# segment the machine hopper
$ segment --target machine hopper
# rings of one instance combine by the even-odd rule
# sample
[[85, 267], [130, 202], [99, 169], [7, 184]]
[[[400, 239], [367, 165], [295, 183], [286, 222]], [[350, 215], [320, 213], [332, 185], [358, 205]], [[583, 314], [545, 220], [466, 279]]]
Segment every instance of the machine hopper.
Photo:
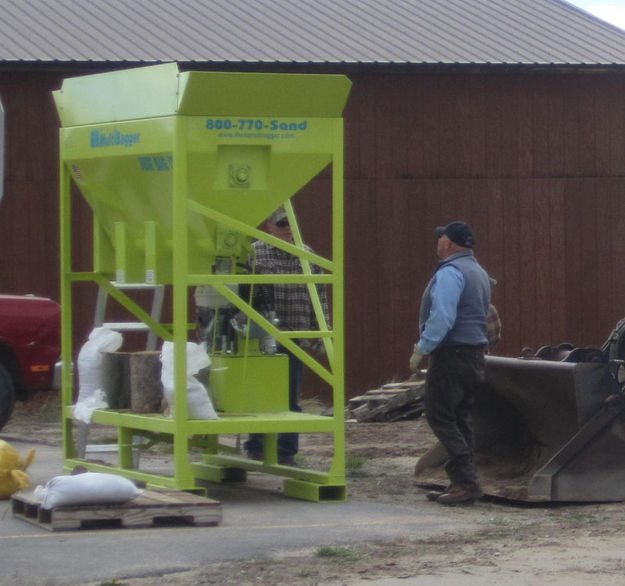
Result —
[[[189, 273], [207, 272], [216, 256], [242, 255], [241, 224], [253, 229], [329, 164], [338, 138], [332, 121], [341, 115], [351, 84], [344, 76], [180, 72], [175, 63], [68, 79], [54, 96], [63, 127], [61, 134], [64, 164], [93, 211], [96, 223], [95, 270], [115, 276], [116, 281], [171, 283], [174, 222], [186, 224]], [[184, 205], [175, 213], [178, 201]]]

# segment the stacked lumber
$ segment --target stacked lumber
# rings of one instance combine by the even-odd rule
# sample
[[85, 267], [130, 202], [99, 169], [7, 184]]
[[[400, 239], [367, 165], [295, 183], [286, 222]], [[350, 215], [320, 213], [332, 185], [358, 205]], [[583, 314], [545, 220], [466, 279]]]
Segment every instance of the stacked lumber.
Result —
[[355, 419], [359, 422], [391, 422], [418, 418], [423, 412], [424, 381], [409, 380], [404, 382], [386, 384], [377, 389], [371, 390], [360, 396], [349, 399], [347, 409], [347, 418]]

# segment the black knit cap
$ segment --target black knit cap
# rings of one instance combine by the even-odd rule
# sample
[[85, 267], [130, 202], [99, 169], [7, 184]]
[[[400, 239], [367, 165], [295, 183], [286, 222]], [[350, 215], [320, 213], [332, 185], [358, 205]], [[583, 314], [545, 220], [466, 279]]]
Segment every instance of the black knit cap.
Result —
[[476, 241], [475, 236], [471, 227], [468, 223], [461, 221], [454, 221], [445, 226], [440, 226], [435, 229], [436, 234], [439, 238], [445, 234], [451, 241], [460, 246], [468, 248], [472, 248], [475, 244]]

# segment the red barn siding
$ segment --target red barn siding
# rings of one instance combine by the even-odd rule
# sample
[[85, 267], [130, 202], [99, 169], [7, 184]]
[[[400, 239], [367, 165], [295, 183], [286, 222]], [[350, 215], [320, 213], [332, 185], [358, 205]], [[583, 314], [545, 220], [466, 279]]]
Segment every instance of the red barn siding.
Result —
[[[422, 290], [436, 263], [433, 227], [459, 218], [473, 223], [478, 239], [476, 254], [498, 283], [493, 296], [504, 321], [504, 337], [497, 354], [518, 355], [522, 348], [569, 341], [579, 345], [601, 344], [624, 311], [625, 272], [620, 264], [625, 256], [625, 103], [625, 70], [589, 73], [556, 71], [455, 73], [407, 71], [390, 73], [361, 69], [348, 74], [355, 84], [345, 112], [346, 136], [345, 163], [347, 390], [350, 396], [387, 381], [408, 376], [407, 361], [416, 336], [418, 307]], [[0, 289], [6, 292], [33, 292], [58, 299], [58, 121], [50, 93], [61, 85], [61, 74], [36, 71], [0, 73], [0, 91], [7, 117], [6, 196], [0, 207]], [[294, 200], [305, 238], [322, 254], [330, 254], [328, 224], [330, 180], [327, 171], [311, 183]], [[77, 266], [89, 267], [91, 228], [88, 207], [80, 200], [75, 203]], [[77, 344], [91, 327], [94, 294], [87, 287], [78, 285], [74, 310], [78, 324]], [[306, 393], [324, 395], [324, 386], [312, 376]]]

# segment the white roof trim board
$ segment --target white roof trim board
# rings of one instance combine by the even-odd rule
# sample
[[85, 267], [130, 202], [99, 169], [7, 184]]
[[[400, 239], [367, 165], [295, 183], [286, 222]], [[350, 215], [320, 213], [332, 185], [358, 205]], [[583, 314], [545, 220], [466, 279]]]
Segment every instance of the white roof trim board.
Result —
[[262, 63], [500, 64], [572, 65], [625, 65], [625, 31], [604, 22], [562, 0], [0, 0], [0, 62], [165, 62]]

